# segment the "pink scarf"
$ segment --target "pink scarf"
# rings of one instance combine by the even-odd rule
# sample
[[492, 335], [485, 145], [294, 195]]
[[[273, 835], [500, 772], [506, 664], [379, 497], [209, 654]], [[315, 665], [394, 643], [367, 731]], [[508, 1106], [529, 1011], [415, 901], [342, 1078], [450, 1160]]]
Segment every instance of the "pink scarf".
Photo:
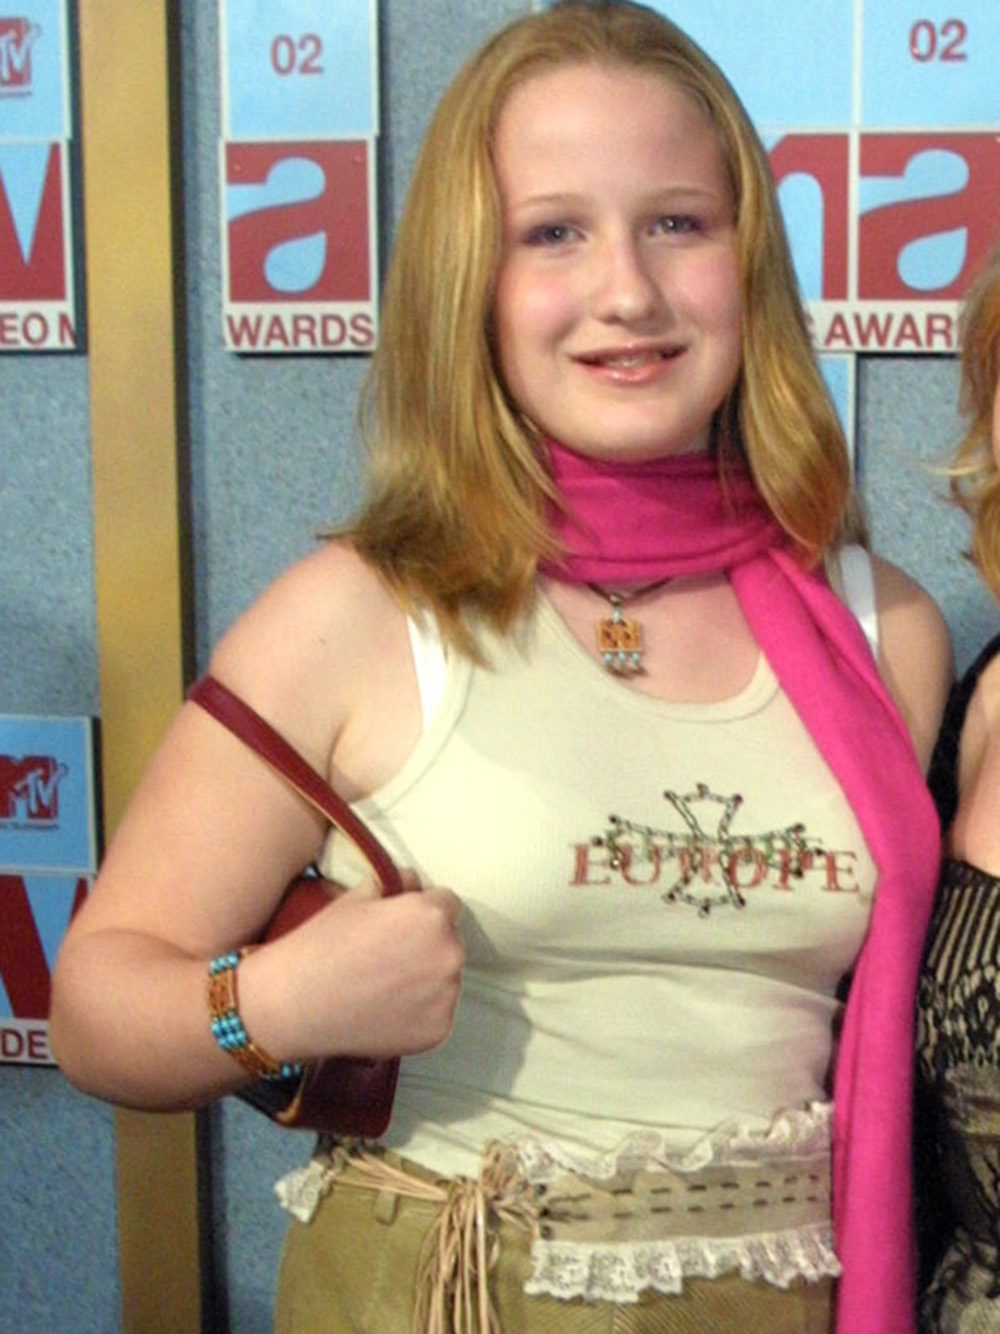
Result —
[[837, 1249], [843, 1268], [837, 1299], [838, 1334], [908, 1334], [914, 1323], [915, 1281], [910, 1158], [914, 1004], [919, 963], [941, 855], [937, 818], [904, 724], [877, 671], [869, 646], [856, 621], [820, 574], [803, 572], [791, 545], [744, 472], [720, 480], [716, 463], [706, 455], [680, 455], [634, 464], [586, 459], [550, 441], [552, 473], [570, 512], [553, 514], [553, 527], [567, 554], [543, 572], [564, 581], [633, 582], [726, 570], [754, 637], [838, 781], [855, 814], [879, 873], [870, 926], [855, 968], [840, 1041], [834, 1089], [833, 1204]]

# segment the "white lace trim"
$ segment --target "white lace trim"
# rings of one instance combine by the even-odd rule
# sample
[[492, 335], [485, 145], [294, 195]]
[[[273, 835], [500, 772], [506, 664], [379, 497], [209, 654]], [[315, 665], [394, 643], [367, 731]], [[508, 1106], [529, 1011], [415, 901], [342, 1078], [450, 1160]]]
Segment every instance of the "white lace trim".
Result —
[[601, 1183], [639, 1170], [652, 1171], [664, 1167], [678, 1173], [692, 1173], [713, 1166], [764, 1165], [828, 1157], [832, 1140], [833, 1105], [815, 1102], [803, 1109], [788, 1109], [777, 1114], [766, 1128], [752, 1127], [736, 1121], [728, 1122], [705, 1134], [688, 1150], [680, 1153], [667, 1148], [664, 1135], [651, 1131], [633, 1132], [613, 1151], [602, 1154], [589, 1154], [554, 1141], [519, 1137], [517, 1145], [524, 1171], [532, 1184], [547, 1184], [557, 1175], [566, 1171]]
[[[760, 1279], [784, 1289], [797, 1277], [812, 1281], [840, 1275], [841, 1267], [835, 1251], [832, 1224], [826, 1221], [788, 1230], [725, 1238], [700, 1236], [607, 1244], [534, 1239], [532, 1247], [533, 1273], [524, 1285], [526, 1294], [628, 1303], [636, 1302], [645, 1288], [672, 1295], [681, 1292], [684, 1278], [712, 1278], [735, 1270], [746, 1280]], [[600, 1182], [637, 1172], [667, 1168], [679, 1174], [694, 1173], [711, 1166], [772, 1165], [829, 1157], [832, 1132], [832, 1104], [813, 1103], [806, 1109], [791, 1109], [778, 1114], [765, 1129], [730, 1122], [708, 1133], [683, 1154], [666, 1148], [662, 1134], [637, 1131], [611, 1153], [590, 1155], [554, 1142], [531, 1140], [517, 1142], [523, 1168], [532, 1184], [546, 1184], [565, 1171]]]
[[328, 1167], [314, 1157], [308, 1164], [291, 1170], [273, 1185], [281, 1207], [302, 1223], [311, 1222], [322, 1200], [329, 1190]]
[[783, 1289], [799, 1277], [812, 1281], [840, 1275], [841, 1267], [833, 1247], [832, 1228], [828, 1223], [791, 1231], [736, 1238], [689, 1237], [681, 1240], [611, 1244], [559, 1243], [536, 1239], [532, 1246], [533, 1271], [523, 1288], [527, 1294], [634, 1304], [646, 1288], [671, 1295], [681, 1293], [684, 1278], [712, 1278], [737, 1270], [743, 1279], [760, 1279]]
[[[646, 1288], [672, 1295], [681, 1292], [684, 1278], [710, 1278], [736, 1271], [746, 1280], [760, 1279], [784, 1289], [797, 1278], [815, 1281], [842, 1273], [835, 1251], [831, 1223], [825, 1221], [787, 1230], [724, 1238], [699, 1236], [618, 1243], [567, 1242], [535, 1238], [532, 1245], [533, 1272], [524, 1287], [527, 1294], [634, 1304]], [[833, 1106], [815, 1103], [804, 1109], [781, 1112], [765, 1129], [730, 1122], [709, 1133], [683, 1154], [668, 1150], [661, 1134], [640, 1131], [628, 1137], [614, 1152], [592, 1155], [554, 1142], [529, 1139], [517, 1142], [521, 1163], [529, 1182], [542, 1186], [567, 1171], [600, 1182], [642, 1171], [668, 1168], [677, 1173], [692, 1173], [714, 1166], [790, 1164], [829, 1156]], [[308, 1223], [329, 1187], [328, 1166], [315, 1159], [306, 1166], [288, 1173], [275, 1187], [283, 1208]]]

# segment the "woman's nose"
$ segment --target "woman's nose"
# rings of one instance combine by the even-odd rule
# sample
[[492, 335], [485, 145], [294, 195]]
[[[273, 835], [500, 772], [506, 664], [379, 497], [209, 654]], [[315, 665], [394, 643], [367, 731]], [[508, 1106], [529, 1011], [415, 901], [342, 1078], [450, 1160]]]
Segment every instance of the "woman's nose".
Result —
[[638, 238], [632, 235], [606, 239], [595, 255], [595, 273], [593, 291], [593, 313], [600, 319], [625, 323], [640, 322], [659, 312], [663, 302], [663, 291]]

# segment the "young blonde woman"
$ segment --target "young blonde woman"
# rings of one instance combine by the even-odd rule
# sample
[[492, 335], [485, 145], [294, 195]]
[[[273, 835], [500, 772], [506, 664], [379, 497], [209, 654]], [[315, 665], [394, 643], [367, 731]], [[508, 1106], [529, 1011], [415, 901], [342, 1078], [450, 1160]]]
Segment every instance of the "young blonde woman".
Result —
[[[730, 86], [708, 58], [670, 23], [639, 5], [573, 0], [511, 24], [474, 56], [446, 93], [429, 129], [395, 246], [364, 416], [372, 457], [369, 497], [351, 528], [280, 579], [217, 646], [210, 670], [275, 724], [355, 805], [423, 889], [384, 902], [358, 891], [237, 964], [244, 1032], [278, 1064], [334, 1053], [405, 1054], [393, 1120], [382, 1144], [321, 1144], [312, 1165], [283, 1187], [294, 1221], [283, 1261], [276, 1328], [283, 1331], [507, 1330], [715, 1330], [906, 1331], [910, 1321], [909, 1101], [914, 980], [939, 857], [936, 823], [921, 776], [946, 691], [950, 649], [937, 609], [902, 573], [851, 546], [849, 467], [840, 429], [812, 356], [764, 152]], [[205, 968], [258, 938], [291, 874], [311, 859], [341, 883], [358, 877], [342, 847], [253, 756], [192, 704], [186, 704], [141, 787], [59, 961], [51, 1034], [67, 1075], [98, 1095], [151, 1107], [197, 1106], [238, 1087], [245, 1074], [212, 1038], [205, 1013]], [[851, 973], [832, 1106], [830, 1069], [843, 979]], [[854, 605], [850, 611], [830, 588], [824, 562]], [[878, 662], [854, 612], [869, 622]]]
[[[1000, 1327], [1000, 1294], [997, 1290], [1000, 1197], [1000, 939], [1000, 635], [987, 644], [952, 695], [932, 767], [932, 784], [945, 828], [945, 861], [921, 976], [918, 1033], [919, 1070], [918, 1138], [928, 1284], [921, 1303], [921, 1328], [931, 1334]], [[963, 325], [961, 405], [968, 425], [955, 459], [952, 490], [972, 519], [971, 555], [988, 588], [1000, 597], [1000, 248], [967, 299]]]

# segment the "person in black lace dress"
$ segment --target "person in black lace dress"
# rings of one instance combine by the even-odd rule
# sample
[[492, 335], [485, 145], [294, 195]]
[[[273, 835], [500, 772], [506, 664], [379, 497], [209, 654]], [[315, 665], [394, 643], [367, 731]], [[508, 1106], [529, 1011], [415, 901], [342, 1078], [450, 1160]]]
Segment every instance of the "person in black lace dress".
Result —
[[[931, 767], [931, 783], [946, 832], [946, 855], [921, 978], [918, 1020], [917, 1178], [920, 1189], [919, 1220], [923, 1238], [924, 1283], [920, 1306], [920, 1327], [924, 1334], [975, 1334], [1000, 1330], [1000, 633], [984, 649], [954, 692]], [[971, 556], [988, 587], [1000, 598], [1000, 245], [965, 306], [960, 406], [968, 426], [956, 456], [951, 489], [973, 521]]]

